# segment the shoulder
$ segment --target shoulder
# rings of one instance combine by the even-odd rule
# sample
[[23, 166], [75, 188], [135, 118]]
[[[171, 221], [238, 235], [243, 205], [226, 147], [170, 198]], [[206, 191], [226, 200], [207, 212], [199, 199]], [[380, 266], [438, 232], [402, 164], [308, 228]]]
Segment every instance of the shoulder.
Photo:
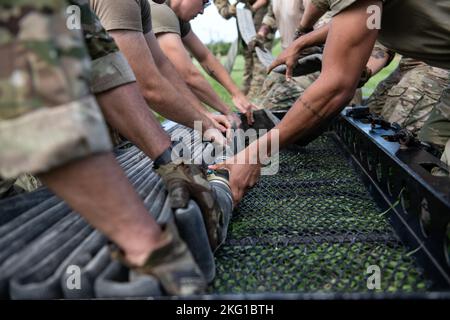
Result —
[[153, 30], [155, 34], [167, 32], [177, 33], [181, 35], [181, 31], [180, 22], [174, 11], [166, 4], [158, 4], [150, 1], [151, 7], [151, 13]]
[[90, 4], [93, 10], [100, 19], [102, 24], [107, 31], [117, 30], [119, 29], [143, 32], [142, 19], [142, 14], [140, 4], [135, 0], [90, 0]]

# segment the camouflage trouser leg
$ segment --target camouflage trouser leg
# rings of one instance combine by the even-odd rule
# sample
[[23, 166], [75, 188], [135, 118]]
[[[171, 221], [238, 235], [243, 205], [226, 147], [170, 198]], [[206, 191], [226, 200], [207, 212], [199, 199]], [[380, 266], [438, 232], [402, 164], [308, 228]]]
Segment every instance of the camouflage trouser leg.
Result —
[[446, 85], [447, 79], [449, 74], [447, 70], [432, 67], [428, 65], [423, 64], [414, 68], [406, 73], [397, 85], [392, 88], [388, 91], [385, 106], [381, 114], [388, 122], [395, 122], [411, 131], [416, 132], [421, 129], [430, 115], [432, 109], [438, 102]]
[[441, 160], [442, 161], [448, 165], [446, 166], [450, 166], [450, 139], [449, 139], [446, 144]]
[[396, 85], [397, 85], [406, 73], [414, 68], [419, 65], [424, 65], [423, 63], [413, 59], [407, 58], [401, 58], [398, 67], [385, 79], [379, 83], [374, 91], [365, 104], [370, 108], [371, 113], [372, 112], [380, 115], [382, 112], [386, 103], [387, 93]]
[[362, 91], [359, 87], [356, 91], [354, 96], [352, 100], [350, 101], [349, 105], [361, 105], [363, 101], [363, 96]]
[[[252, 57], [253, 61], [253, 68], [252, 72], [250, 85], [249, 90], [247, 94], [250, 99], [256, 99], [259, 95], [262, 89], [264, 83], [267, 77], [267, 72], [266, 68], [259, 60], [256, 53], [254, 52]], [[270, 34], [267, 37], [268, 41], [265, 41], [264, 46], [266, 50], [271, 51], [273, 42], [272, 37], [274, 35]]]
[[244, 46], [243, 50], [244, 64], [244, 71], [242, 83], [242, 87], [241, 89], [244, 94], [247, 95], [250, 89], [253, 73], [253, 68], [254, 64], [253, 53], [249, 51], [245, 43]]
[[247, 93], [248, 98], [250, 99], [254, 99], [259, 96], [265, 80], [267, 78], [267, 74], [265, 66], [260, 62], [256, 54], [257, 53], [254, 53], [253, 58], [253, 68], [251, 76], [251, 79]]
[[261, 97], [257, 102], [261, 107], [272, 110], [288, 110], [303, 93], [315, 80], [318, 76], [319, 73], [312, 74], [307, 76], [297, 77], [290, 81], [286, 81], [285, 76], [274, 72], [272, 72], [265, 81], [259, 95]]
[[433, 168], [432, 170], [432, 174], [436, 176], [447, 177], [449, 177], [450, 175], [450, 139], [449, 139], [446, 144], [445, 147], [441, 160], [441, 161], [447, 165], [447, 170], [443, 170], [440, 168]]
[[423, 141], [432, 143], [439, 146], [444, 146], [450, 138], [450, 76], [441, 96], [439, 101], [432, 110], [430, 115], [428, 119], [419, 133], [419, 138]]
[[376, 114], [381, 114], [386, 102], [387, 96], [387, 92], [401, 80], [402, 75], [398, 66], [389, 76], [378, 84], [374, 91], [368, 99], [366, 105], [369, 107], [370, 111]]

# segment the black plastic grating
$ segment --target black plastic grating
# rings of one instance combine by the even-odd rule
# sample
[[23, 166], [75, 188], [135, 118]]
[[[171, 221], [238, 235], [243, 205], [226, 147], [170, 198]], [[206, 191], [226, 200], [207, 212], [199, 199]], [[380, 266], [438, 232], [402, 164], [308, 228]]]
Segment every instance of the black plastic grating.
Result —
[[393, 230], [352, 167], [331, 137], [324, 135], [306, 147], [283, 151], [280, 155], [280, 172], [273, 176], [263, 176], [260, 183], [248, 193], [234, 213], [227, 242], [216, 254], [217, 276], [210, 289], [212, 293], [314, 292], [318, 291], [341, 292], [367, 292], [368, 266], [377, 265], [381, 271], [381, 292], [424, 292], [428, 286], [414, 260], [395, 235]]
[[381, 291], [394, 292], [400, 291], [409, 292], [425, 291], [425, 282], [421, 280], [420, 272], [414, 267], [412, 259], [406, 256], [403, 248], [397, 242], [382, 242], [378, 243], [360, 242], [353, 243], [342, 243], [302, 244], [276, 247], [260, 245], [246, 246], [228, 246], [223, 248], [217, 256], [217, 276], [213, 284], [213, 290], [218, 293], [238, 293], [281, 292], [285, 293], [322, 291], [339, 292], [362, 292], [367, 291], [367, 268], [371, 265], [378, 265], [381, 270]]

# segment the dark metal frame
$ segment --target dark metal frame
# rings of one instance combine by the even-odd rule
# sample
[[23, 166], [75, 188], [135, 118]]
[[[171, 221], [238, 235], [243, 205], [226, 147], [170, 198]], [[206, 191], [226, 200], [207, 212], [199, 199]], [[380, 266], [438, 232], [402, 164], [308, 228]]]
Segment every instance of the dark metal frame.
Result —
[[340, 143], [361, 175], [369, 190], [382, 208], [386, 210], [385, 214], [391, 223], [402, 242], [409, 247], [427, 276], [432, 282], [433, 290], [448, 290], [450, 286], [450, 271], [449, 242], [448, 235], [450, 223], [450, 179], [446, 177], [437, 177], [432, 175], [430, 171], [431, 167], [438, 167], [448, 171], [448, 167], [438, 159], [419, 146], [407, 147], [396, 142], [387, 141], [397, 133], [391, 128], [373, 126], [363, 117], [357, 117], [347, 116], [352, 113], [347, 108], [333, 123], [331, 127], [335, 137]]

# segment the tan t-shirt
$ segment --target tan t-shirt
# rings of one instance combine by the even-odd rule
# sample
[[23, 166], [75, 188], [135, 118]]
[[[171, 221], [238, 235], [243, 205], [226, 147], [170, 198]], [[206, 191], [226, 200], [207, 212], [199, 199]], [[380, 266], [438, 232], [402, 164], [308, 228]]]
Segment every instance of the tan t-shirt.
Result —
[[89, 0], [91, 8], [96, 13], [105, 29], [108, 31], [117, 30], [128, 30], [141, 32], [145, 34], [151, 31], [151, 19], [150, 6], [147, 0]]
[[191, 27], [189, 22], [184, 22], [176, 16], [175, 12], [170, 8], [170, 2], [168, 1], [162, 4], [158, 4], [150, 0], [151, 10], [151, 15], [153, 31], [156, 35], [160, 33], [174, 33], [178, 34], [183, 38], [191, 31]]
[[[385, 0], [383, 6], [382, 24], [379, 36], [379, 41], [387, 47], [405, 56], [413, 58], [424, 62], [430, 65], [450, 70], [450, 0]], [[327, 1], [334, 15], [347, 8], [358, 0], [312, 0], [316, 5], [320, 2]]]

